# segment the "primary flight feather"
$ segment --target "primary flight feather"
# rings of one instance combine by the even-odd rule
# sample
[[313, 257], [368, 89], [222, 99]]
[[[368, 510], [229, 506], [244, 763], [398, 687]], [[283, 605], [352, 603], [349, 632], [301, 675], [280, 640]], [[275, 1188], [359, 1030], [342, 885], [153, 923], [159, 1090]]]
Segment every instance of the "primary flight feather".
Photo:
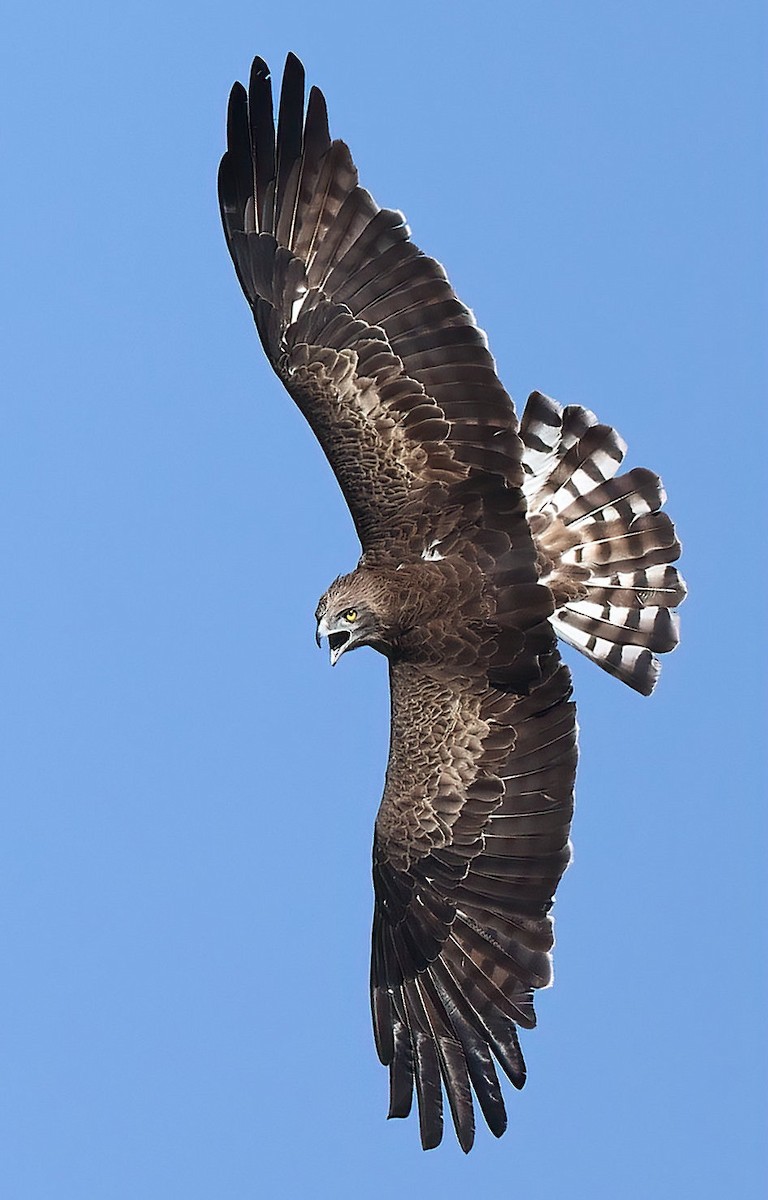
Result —
[[656, 654], [673, 649], [678, 639], [675, 607], [686, 593], [674, 563], [680, 551], [658, 476], [640, 468], [616, 477], [626, 446], [589, 411], [532, 393], [520, 423], [474, 317], [454, 293], [442, 267], [415, 247], [402, 213], [380, 208], [359, 182], [347, 145], [330, 137], [325, 99], [312, 87], [305, 111], [303, 66], [288, 55], [275, 125], [270, 74], [262, 59], [253, 62], [248, 90], [233, 86], [218, 190], [227, 244], [269, 361], [311, 425], [339, 481], [360, 538], [363, 554], [355, 571], [334, 581], [317, 608], [317, 637], [328, 638], [332, 663], [356, 646], [373, 646], [390, 661], [391, 739], [384, 794], [375, 825], [371, 999], [376, 1048], [390, 1075], [390, 1116], [407, 1116], [416, 1093], [422, 1145], [430, 1149], [442, 1140], [444, 1093], [461, 1147], [468, 1151], [475, 1135], [473, 1094], [492, 1133], [501, 1135], [508, 1120], [495, 1063], [519, 1089], [526, 1078], [517, 1030], [534, 1026], [533, 991], [551, 982], [552, 900], [568, 858], [577, 752], [570, 674], [558, 656], [558, 635], [642, 694], [651, 693], [659, 671]]

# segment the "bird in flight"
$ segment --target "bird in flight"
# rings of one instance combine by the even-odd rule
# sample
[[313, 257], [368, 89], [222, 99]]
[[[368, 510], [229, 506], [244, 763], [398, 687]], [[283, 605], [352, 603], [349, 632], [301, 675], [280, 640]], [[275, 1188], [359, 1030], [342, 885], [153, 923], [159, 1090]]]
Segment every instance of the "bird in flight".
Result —
[[275, 124], [269, 69], [256, 57], [247, 90], [237, 82], [231, 93], [218, 193], [227, 244], [268, 360], [316, 434], [343, 491], [363, 549], [358, 566], [332, 583], [317, 607], [317, 639], [328, 639], [332, 664], [358, 646], [371, 646], [389, 659], [391, 738], [384, 792], [374, 827], [371, 1001], [376, 1048], [390, 1076], [390, 1117], [407, 1117], [416, 1093], [422, 1146], [428, 1150], [442, 1141], [444, 1092], [461, 1149], [469, 1151], [475, 1135], [474, 1096], [492, 1133], [500, 1137], [508, 1122], [496, 1063], [517, 1089], [527, 1076], [517, 1031], [535, 1025], [533, 991], [552, 982], [553, 895], [569, 860], [577, 743], [570, 673], [558, 654], [559, 637], [641, 694], [651, 694], [659, 673], [657, 654], [675, 648], [684, 583], [672, 564], [681, 552], [658, 475], [638, 467], [617, 476], [626, 448], [618, 434], [581, 406], [564, 407], [535, 391], [519, 420], [471, 311], [457, 298], [440, 264], [416, 248], [401, 212], [380, 208], [361, 185], [347, 145], [330, 137], [325, 97], [313, 87], [305, 106], [304, 68], [292, 53], [286, 63]]

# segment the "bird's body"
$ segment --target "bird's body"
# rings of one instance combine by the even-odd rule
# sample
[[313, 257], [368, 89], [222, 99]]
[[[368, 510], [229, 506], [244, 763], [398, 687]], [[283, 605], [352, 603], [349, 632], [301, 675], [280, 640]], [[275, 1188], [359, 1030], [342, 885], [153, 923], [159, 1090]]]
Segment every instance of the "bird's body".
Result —
[[551, 982], [552, 899], [567, 862], [577, 753], [570, 675], [557, 653], [558, 635], [639, 692], [650, 693], [658, 675], [657, 653], [674, 648], [678, 629], [671, 608], [684, 598], [685, 588], [672, 563], [680, 552], [657, 475], [639, 468], [616, 477], [625, 448], [617, 434], [580, 406], [564, 408], [535, 391], [519, 423], [473, 315], [456, 298], [441, 267], [414, 247], [401, 214], [380, 208], [361, 187], [346, 145], [330, 139], [323, 96], [312, 88], [305, 116], [303, 68], [289, 55], [275, 129], [268, 67], [255, 59], [249, 90], [233, 88], [219, 188], [226, 239], [269, 360], [312, 426], [339, 480], [363, 546], [359, 566], [333, 583], [317, 606], [318, 637], [328, 637], [332, 663], [357, 646], [374, 647], [390, 661], [391, 741], [384, 793], [375, 828], [371, 998], [377, 1050], [390, 1071], [390, 1116], [406, 1116], [416, 1089], [423, 1147], [436, 1146], [442, 1135], [442, 1092], [444, 1088], [460, 1144], [468, 1151], [474, 1138], [473, 1092], [493, 1133], [503, 1133], [506, 1115], [494, 1059], [518, 1088], [526, 1077], [516, 1029], [534, 1025], [533, 991]]

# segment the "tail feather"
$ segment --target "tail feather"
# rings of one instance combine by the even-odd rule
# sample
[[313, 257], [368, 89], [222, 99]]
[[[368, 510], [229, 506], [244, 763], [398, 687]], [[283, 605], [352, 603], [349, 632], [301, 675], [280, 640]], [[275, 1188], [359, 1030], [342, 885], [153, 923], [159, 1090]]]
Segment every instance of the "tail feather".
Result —
[[559, 637], [568, 644], [579, 650], [603, 669], [643, 695], [650, 695], [656, 686], [661, 667], [658, 660], [649, 650], [632, 645], [626, 645], [592, 636], [579, 629], [572, 628], [553, 619], [553, 625]]
[[556, 609], [551, 622], [558, 636], [634, 689], [646, 695], [653, 691], [660, 669], [656, 654], [672, 651], [679, 641], [678, 616], [670, 612], [686, 595], [685, 583], [672, 564], [679, 556], [681, 548], [671, 519], [660, 510], [667, 499], [659, 477], [644, 467], [616, 476], [627, 446], [613, 429], [599, 423], [593, 413], [578, 406], [563, 407], [536, 391], [528, 401], [519, 429], [524, 448], [524, 488], [539, 561], [540, 578], [554, 594]]
[[569, 525], [579, 524], [593, 519], [598, 520], [626, 519], [631, 521], [634, 517], [659, 510], [666, 501], [666, 494], [657, 475], [645, 468], [635, 468], [618, 477], [609, 479], [586, 494], [576, 498], [560, 515], [563, 522]]
[[546, 479], [541, 481], [533, 497], [535, 506], [542, 509], [546, 504], [559, 513], [572, 502], [612, 476], [621, 464], [627, 447], [611, 427], [595, 423], [588, 427], [581, 438], [568, 448], [561, 444], [560, 448], [562, 456], [557, 458]]
[[677, 570], [665, 563], [625, 572], [617, 571], [608, 576], [591, 575], [589, 587], [590, 599], [596, 603], [620, 607], [642, 605], [668, 608], [678, 606], [686, 596], [686, 589]]
[[562, 565], [588, 566], [591, 575], [601, 566], [611, 566], [611, 574], [617, 570], [645, 569], [651, 565], [664, 565], [678, 558], [680, 549], [672, 522], [665, 513], [648, 513], [635, 518], [629, 523], [620, 519], [596, 522], [577, 529], [579, 544], [563, 550], [561, 560]]
[[657, 654], [672, 651], [679, 642], [679, 618], [666, 607], [655, 608], [623, 607], [611, 605], [601, 605], [586, 601], [574, 603], [564, 608], [558, 622], [579, 629], [593, 636], [613, 640], [620, 638], [627, 644], [643, 646]]

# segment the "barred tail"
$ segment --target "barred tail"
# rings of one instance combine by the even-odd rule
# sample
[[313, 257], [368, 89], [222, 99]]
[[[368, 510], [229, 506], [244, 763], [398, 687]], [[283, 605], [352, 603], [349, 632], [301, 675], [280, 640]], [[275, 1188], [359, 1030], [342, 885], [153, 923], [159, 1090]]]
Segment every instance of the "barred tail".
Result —
[[536, 391], [529, 398], [519, 428], [524, 447], [525, 494], [540, 565], [541, 581], [551, 587], [557, 608], [551, 620], [558, 636], [640, 693], [651, 694], [661, 669], [656, 654], [668, 652], [679, 643], [678, 616], [670, 610], [684, 600], [687, 587], [672, 564], [681, 554], [671, 519], [660, 510], [667, 499], [659, 477], [641, 467], [615, 477], [627, 446], [611, 427], [599, 424], [594, 414], [578, 406], [563, 407]]

